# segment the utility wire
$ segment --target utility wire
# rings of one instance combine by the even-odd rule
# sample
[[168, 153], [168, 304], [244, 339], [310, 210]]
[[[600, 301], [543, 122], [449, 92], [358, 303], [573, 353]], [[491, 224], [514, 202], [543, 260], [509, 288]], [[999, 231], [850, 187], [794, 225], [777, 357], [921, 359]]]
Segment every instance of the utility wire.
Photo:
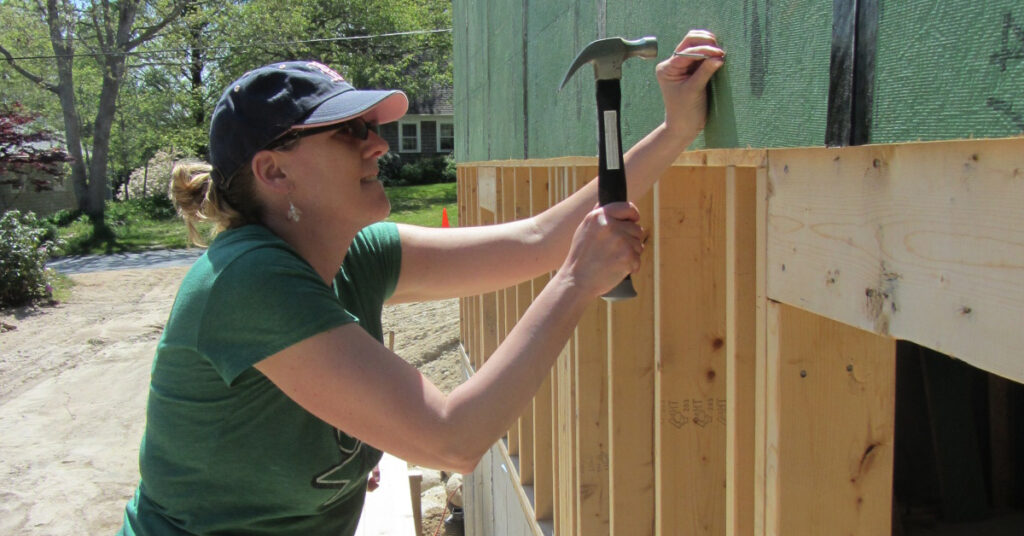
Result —
[[57, 55], [18, 56], [9, 58], [9, 61], [24, 60], [56, 59], [70, 57], [133, 56], [141, 56], [165, 53], [176, 53], [194, 51], [224, 50], [260, 48], [271, 46], [284, 46], [317, 43], [362, 40], [399, 36], [433, 34], [451, 32], [451, 28], [444, 29], [408, 31], [362, 36], [352, 36], [291, 41], [262, 43], [258, 45], [225, 45], [201, 47], [191, 47], [168, 49], [147, 50], [127, 52], [98, 52]]

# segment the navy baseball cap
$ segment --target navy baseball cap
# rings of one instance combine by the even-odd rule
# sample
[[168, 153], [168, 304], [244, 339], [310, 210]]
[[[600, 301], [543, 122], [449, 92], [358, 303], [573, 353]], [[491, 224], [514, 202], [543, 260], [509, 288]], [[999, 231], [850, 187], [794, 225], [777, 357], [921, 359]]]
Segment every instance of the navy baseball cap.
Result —
[[407, 112], [408, 97], [400, 90], [357, 90], [339, 74], [321, 63], [309, 61], [289, 61], [267, 65], [246, 73], [224, 90], [213, 112], [210, 130], [210, 163], [214, 169], [211, 176], [218, 187], [226, 188], [231, 177], [259, 151], [291, 129], [320, 126], [338, 123], [360, 116], [382, 123], [394, 122]]

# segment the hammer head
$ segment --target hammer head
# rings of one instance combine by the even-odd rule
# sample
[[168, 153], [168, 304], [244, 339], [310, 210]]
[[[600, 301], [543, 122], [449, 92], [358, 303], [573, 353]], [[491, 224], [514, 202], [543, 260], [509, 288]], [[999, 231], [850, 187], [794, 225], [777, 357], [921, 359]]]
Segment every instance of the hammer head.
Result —
[[657, 37], [646, 37], [635, 40], [627, 40], [620, 37], [614, 37], [594, 41], [589, 44], [578, 54], [565, 76], [559, 89], [563, 88], [567, 82], [582, 65], [593, 62], [596, 80], [616, 79], [621, 79], [621, 64], [630, 57], [637, 56], [647, 59], [655, 58], [657, 54]]

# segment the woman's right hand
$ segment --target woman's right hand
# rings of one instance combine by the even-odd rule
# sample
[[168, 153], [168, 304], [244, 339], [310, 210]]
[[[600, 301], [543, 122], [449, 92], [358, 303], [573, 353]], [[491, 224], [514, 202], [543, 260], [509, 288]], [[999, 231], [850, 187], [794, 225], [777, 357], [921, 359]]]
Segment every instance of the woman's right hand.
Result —
[[568, 255], [558, 273], [564, 277], [570, 278], [573, 285], [595, 296], [602, 295], [612, 289], [627, 275], [639, 269], [647, 232], [638, 224], [639, 212], [633, 203], [620, 202], [598, 207], [587, 214], [575, 232]]

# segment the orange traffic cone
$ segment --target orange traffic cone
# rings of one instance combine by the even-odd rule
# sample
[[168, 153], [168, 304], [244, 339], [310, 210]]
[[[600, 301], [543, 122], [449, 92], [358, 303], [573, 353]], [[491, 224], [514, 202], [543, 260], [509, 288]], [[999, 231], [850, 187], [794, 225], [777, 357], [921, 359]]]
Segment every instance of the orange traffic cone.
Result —
[[442, 220], [441, 227], [444, 228], [448, 228], [449, 226], [449, 221], [446, 207], [442, 207]]

